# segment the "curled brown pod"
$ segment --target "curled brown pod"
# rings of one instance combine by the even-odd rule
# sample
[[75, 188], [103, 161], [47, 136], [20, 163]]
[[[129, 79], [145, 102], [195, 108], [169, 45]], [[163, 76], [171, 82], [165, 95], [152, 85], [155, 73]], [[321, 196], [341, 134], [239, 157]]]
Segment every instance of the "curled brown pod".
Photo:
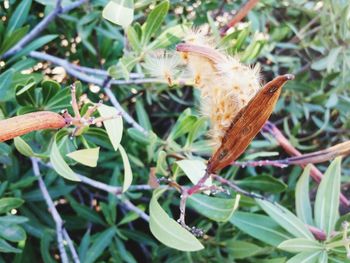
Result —
[[47, 129], [57, 129], [62, 128], [66, 126], [66, 120], [60, 115], [56, 113], [48, 111], [40, 111], [26, 114], [3, 120], [0, 120], [0, 142], [6, 141], [33, 131]]
[[208, 173], [214, 173], [224, 168], [229, 165], [239, 157], [246, 149], [250, 143], [259, 132], [272, 113], [279, 97], [283, 86], [288, 80], [294, 79], [294, 76], [290, 74], [279, 76], [269, 82], [251, 99], [247, 105], [238, 112], [224, 136], [220, 146], [209, 160], [207, 169]]

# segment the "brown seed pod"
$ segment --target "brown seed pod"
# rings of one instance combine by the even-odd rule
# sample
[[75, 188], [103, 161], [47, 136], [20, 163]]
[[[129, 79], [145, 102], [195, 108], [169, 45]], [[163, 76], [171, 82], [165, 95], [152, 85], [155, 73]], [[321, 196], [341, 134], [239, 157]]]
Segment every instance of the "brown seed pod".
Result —
[[229, 165], [239, 157], [243, 153], [250, 143], [259, 132], [272, 113], [276, 103], [280, 95], [282, 86], [289, 80], [294, 79], [294, 76], [290, 74], [279, 76], [265, 85], [249, 102], [245, 107], [240, 110], [233, 120], [230, 126], [226, 132], [220, 146], [208, 162], [208, 173], [214, 173]]
[[33, 131], [45, 129], [57, 129], [62, 128], [66, 126], [66, 120], [60, 115], [56, 113], [47, 111], [40, 111], [26, 114], [8, 119], [2, 120], [0, 122], [0, 142], [6, 141]]

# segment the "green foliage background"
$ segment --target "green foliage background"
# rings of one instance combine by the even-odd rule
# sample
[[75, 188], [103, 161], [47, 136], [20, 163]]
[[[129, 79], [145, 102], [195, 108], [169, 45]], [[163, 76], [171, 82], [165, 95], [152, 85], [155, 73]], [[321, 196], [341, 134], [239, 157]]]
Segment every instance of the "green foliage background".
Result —
[[[262, 78], [267, 81], [280, 74], [293, 73], [297, 78], [286, 85], [271, 119], [284, 133], [295, 147], [302, 152], [319, 150], [349, 139], [350, 113], [350, 3], [345, 0], [308, 1], [300, 0], [261, 0], [244, 20], [248, 25], [229, 34], [220, 41], [231, 54], [238, 55], [247, 64], [259, 63], [262, 67]], [[61, 111], [67, 107], [71, 112], [68, 86], [77, 79], [69, 74], [60, 77], [56, 65], [35, 59], [31, 52], [37, 50], [86, 67], [108, 70], [114, 79], [129, 79], [130, 72], [148, 75], [141, 65], [146, 54], [160, 48], [173, 49], [180, 40], [179, 27], [205, 27], [218, 39], [220, 30], [244, 2], [240, 1], [170, 1], [169, 10], [163, 8], [154, 29], [145, 34], [145, 23], [157, 1], [135, 1], [135, 16], [131, 27], [126, 30], [102, 18], [102, 11], [108, 0], [91, 0], [68, 13], [62, 14], [47, 26], [41, 35], [14, 55], [0, 61], [0, 119], [39, 110]], [[242, 196], [239, 209], [228, 222], [217, 222], [200, 214], [197, 205], [188, 207], [187, 223], [202, 228], [207, 234], [200, 240], [206, 249], [196, 252], [183, 252], [168, 247], [157, 241], [151, 233], [147, 222], [125, 207], [124, 200], [128, 199], [148, 214], [152, 191], [129, 190], [120, 198], [86, 185], [66, 180], [50, 168], [41, 165], [41, 173], [67, 229], [76, 246], [81, 262], [284, 262], [294, 254], [277, 248], [280, 242], [276, 236], [255, 237], [245, 223], [265, 223], [278, 232], [289, 235], [251, 199]], [[133, 185], [147, 185], [151, 167], [155, 167], [158, 178], [165, 176], [176, 178], [182, 184], [190, 184], [175, 163], [177, 154], [193, 160], [198, 157], [208, 159], [211, 153], [206, 136], [209, 123], [199, 115], [199, 93], [188, 85], [169, 86], [163, 83], [152, 82], [141, 84], [112, 84], [111, 89], [121, 104], [150, 135], [145, 136], [125, 122], [122, 143], [128, 155], [133, 173]], [[58, 260], [55, 225], [42, 196], [29, 158], [18, 152], [12, 140], [0, 145], [0, 219], [11, 233], [7, 234], [0, 228], [0, 251], [5, 252], [0, 257], [0, 262], [32, 262], [36, 261], [53, 262]], [[293, 166], [282, 169], [268, 166], [240, 168], [233, 166], [220, 174], [244, 188], [257, 192], [277, 202], [291, 211], [295, 211], [295, 187], [303, 169]], [[119, 153], [115, 153], [103, 129], [91, 127], [79, 138], [71, 141], [63, 129], [57, 136], [62, 156], [81, 147], [101, 146], [98, 167], [88, 168], [67, 159], [68, 164], [77, 172], [104, 183], [119, 186], [123, 184], [123, 162]], [[0, 1], [0, 56], [27, 34], [54, 8], [54, 0]], [[240, 160], [287, 156], [272, 137], [259, 135]], [[43, 160], [47, 162], [55, 131], [40, 131], [22, 137]], [[161, 205], [173, 219], [178, 217], [179, 193], [169, 189], [160, 200]], [[111, 104], [101, 88], [97, 93], [83, 80], [78, 86], [79, 94], [85, 94], [93, 103], [103, 99], [105, 104]], [[350, 161], [345, 158], [341, 165], [341, 179], [345, 195], [349, 181]], [[330, 255], [329, 262], [345, 262], [345, 250], [344, 246]], [[313, 205], [317, 188], [315, 183], [310, 183], [310, 197]], [[341, 214], [347, 219], [348, 208], [341, 208]], [[329, 164], [319, 164], [320, 171], [325, 171]], [[72, 1], [66, 0], [62, 6], [69, 5]], [[338, 223], [335, 230], [342, 231]]]

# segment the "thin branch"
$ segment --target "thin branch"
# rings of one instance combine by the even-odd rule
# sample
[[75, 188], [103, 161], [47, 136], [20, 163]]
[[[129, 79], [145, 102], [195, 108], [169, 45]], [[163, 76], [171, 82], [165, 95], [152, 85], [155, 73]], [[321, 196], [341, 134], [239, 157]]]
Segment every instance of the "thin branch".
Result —
[[54, 10], [50, 13], [39, 23], [24, 37], [18, 42], [13, 47], [3, 54], [1, 58], [5, 59], [15, 54], [20, 50], [23, 48], [34, 39], [47, 27], [49, 23], [53, 21], [58, 15], [69, 12], [69, 11], [78, 7], [84, 3], [85, 2], [87, 2], [87, 0], [79, 0], [65, 7], [61, 7], [61, 1], [63, 0], [58, 0], [54, 9]]
[[[48, 61], [56, 65], [60, 66], [64, 68], [68, 74], [84, 82], [89, 83], [95, 84], [101, 86], [103, 85], [104, 79], [108, 76], [108, 72], [99, 69], [95, 69], [84, 67], [79, 66], [71, 63], [64, 59], [54, 56], [41, 52], [35, 51], [31, 51], [29, 54], [30, 57], [40, 60]], [[120, 80], [111, 80], [111, 84], [120, 85], [136, 84], [153, 83], [165, 83], [164, 80], [157, 79], [153, 78], [138, 78], [140, 79]], [[140, 76], [138, 73], [132, 76]], [[86, 74], [86, 73], [93, 74], [94, 76]], [[96, 76], [102, 76], [105, 78], [98, 77]]]
[[146, 130], [133, 119], [131, 115], [125, 111], [116, 98], [114, 94], [111, 90], [110, 88], [110, 84], [107, 83], [106, 85], [103, 85], [105, 93], [106, 93], [109, 98], [111, 103], [120, 113], [127, 123], [128, 123], [133, 127], [140, 131], [141, 132], [146, 136], [148, 135], [148, 131]]
[[232, 165], [237, 166], [246, 167], [244, 166], [249, 166], [253, 167], [270, 165], [278, 167], [283, 168], [289, 165], [303, 165], [319, 163], [329, 161], [339, 156], [346, 156], [350, 154], [350, 141], [345, 141], [347, 142], [340, 143], [326, 149], [310, 153], [299, 155], [301, 156], [295, 156], [284, 159], [278, 160], [262, 160], [242, 162], [233, 162]]
[[225, 27], [221, 32], [222, 35], [226, 35], [224, 34], [232, 27], [242, 20], [248, 13], [251, 9], [255, 7], [255, 5], [260, 1], [258, 0], [248, 0], [248, 1], [228, 23]]
[[135, 212], [137, 214], [143, 219], [148, 222], [149, 222], [149, 215], [148, 215], [132, 203], [130, 200], [126, 199], [121, 199], [122, 203], [122, 207], [123, 206], [128, 210]]
[[[279, 144], [286, 152], [292, 156], [301, 156], [302, 154], [297, 150], [274, 124], [270, 122], [267, 122], [264, 126], [262, 130], [262, 131], [270, 133], [276, 140]], [[323, 175], [316, 167], [316, 166], [312, 164], [310, 172], [311, 177], [318, 183], [320, 183], [321, 179], [322, 179]], [[340, 200], [343, 205], [348, 206], [350, 205], [350, 203], [348, 199], [342, 194], [340, 196]], [[304, 168], [305, 167], [304, 163], [299, 165]]]
[[[39, 166], [39, 160], [35, 158], [31, 158], [34, 176], [38, 177], [39, 187], [45, 200], [49, 210], [55, 222], [56, 226], [56, 232], [57, 236], [58, 248], [60, 252], [61, 260], [63, 263], [67, 263], [69, 262], [68, 257], [66, 251], [64, 247], [64, 241], [63, 237], [64, 233], [63, 221], [58, 212], [52, 200], [44, 182], [41, 176]], [[68, 243], [72, 242], [67, 232], [65, 235], [65, 239], [67, 239]], [[73, 259], [75, 254], [77, 254], [73, 246], [69, 248], [74, 251], [72, 251]], [[78, 263], [79, 261], [80, 263], [79, 258], [75, 258], [74, 262]]]

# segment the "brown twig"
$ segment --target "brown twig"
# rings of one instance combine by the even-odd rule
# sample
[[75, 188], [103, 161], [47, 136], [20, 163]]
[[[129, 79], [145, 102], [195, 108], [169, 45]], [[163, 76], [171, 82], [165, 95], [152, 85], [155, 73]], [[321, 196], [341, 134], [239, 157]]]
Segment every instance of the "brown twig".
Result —
[[234, 26], [244, 18], [253, 7], [254, 9], [255, 5], [260, 1], [258, 0], [249, 0], [238, 12], [228, 23], [222, 30], [221, 33], [221, 35], [225, 35], [228, 30], [229, 29]]
[[[276, 140], [283, 149], [289, 154], [293, 156], [300, 156], [302, 155], [289, 141], [282, 133], [273, 123], [269, 122], [267, 122], [263, 128], [263, 131], [270, 133]], [[311, 167], [310, 174], [313, 179], [318, 183], [320, 183], [321, 179], [322, 179], [323, 175], [316, 167], [316, 166], [312, 165]], [[348, 199], [342, 194], [340, 196], [340, 200], [343, 205], [348, 206], [350, 205], [350, 203]], [[300, 164], [300, 166], [304, 168], [306, 164]]]

